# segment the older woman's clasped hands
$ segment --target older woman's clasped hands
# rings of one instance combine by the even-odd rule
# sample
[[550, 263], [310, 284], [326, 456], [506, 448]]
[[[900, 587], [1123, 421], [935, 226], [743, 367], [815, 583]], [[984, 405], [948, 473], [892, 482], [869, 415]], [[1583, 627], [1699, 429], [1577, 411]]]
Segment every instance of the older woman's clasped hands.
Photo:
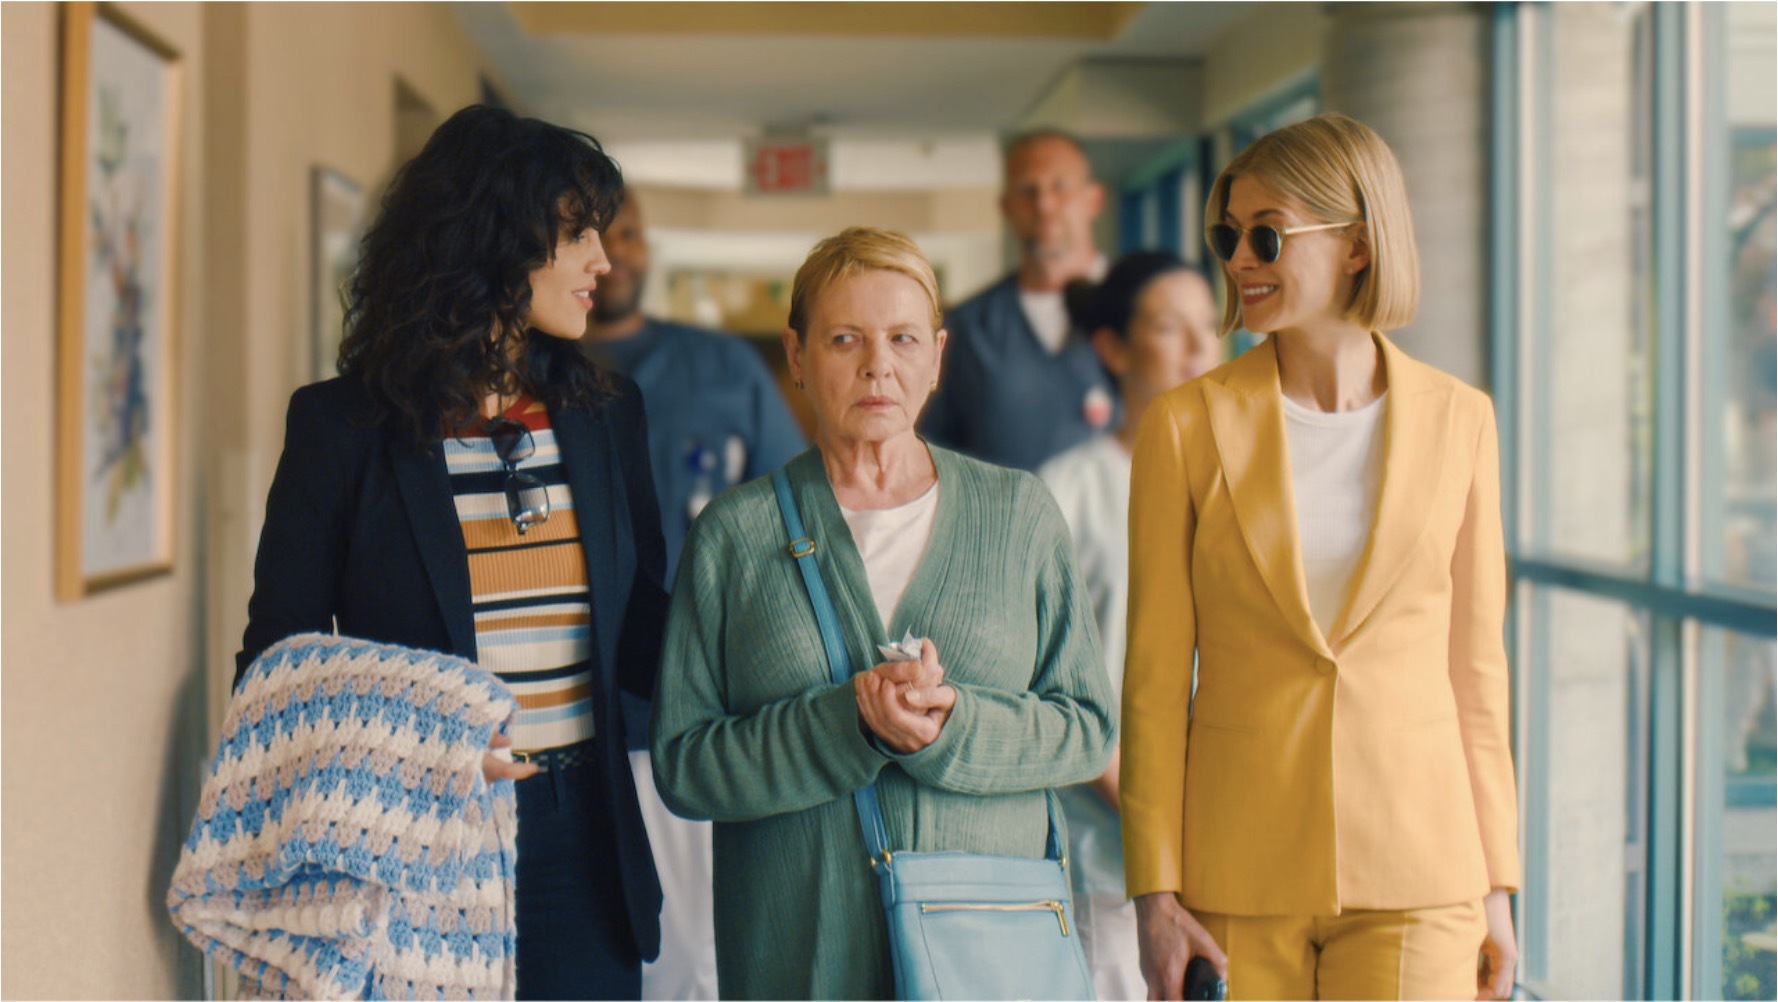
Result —
[[943, 683], [944, 670], [938, 659], [937, 646], [929, 639], [922, 639], [920, 661], [886, 662], [853, 677], [855, 695], [862, 723], [880, 741], [896, 752], [910, 754], [922, 750], [936, 740], [949, 717], [957, 697], [956, 690]]

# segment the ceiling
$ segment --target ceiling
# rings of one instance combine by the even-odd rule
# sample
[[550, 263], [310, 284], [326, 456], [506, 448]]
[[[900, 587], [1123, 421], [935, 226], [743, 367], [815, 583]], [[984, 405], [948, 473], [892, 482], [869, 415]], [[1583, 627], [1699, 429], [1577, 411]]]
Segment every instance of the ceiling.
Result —
[[587, 130], [607, 141], [752, 137], [767, 129], [806, 129], [838, 138], [926, 138], [997, 134], [1015, 127], [1066, 70], [1081, 60], [1199, 59], [1229, 26], [1261, 6], [1253, 3], [613, 3], [457, 3], [456, 15], [493, 62], [511, 93], [530, 114]]

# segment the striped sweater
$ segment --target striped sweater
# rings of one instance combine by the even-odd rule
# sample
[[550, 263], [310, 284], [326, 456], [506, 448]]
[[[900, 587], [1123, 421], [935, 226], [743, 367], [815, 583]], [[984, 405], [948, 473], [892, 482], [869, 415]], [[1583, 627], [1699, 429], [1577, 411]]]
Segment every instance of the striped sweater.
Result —
[[595, 729], [591, 656], [591, 600], [577, 514], [547, 410], [542, 403], [523, 395], [503, 416], [524, 423], [531, 432], [535, 452], [515, 467], [549, 486], [550, 517], [521, 535], [509, 515], [505, 490], [506, 472], [484, 428], [443, 442], [447, 468], [468, 554], [478, 663], [504, 681], [518, 700], [519, 712], [513, 734], [516, 749], [531, 750], [562, 746], [592, 739]]
[[516, 857], [516, 808], [512, 783], [486, 784], [480, 763], [491, 736], [513, 713], [512, 699], [496, 679], [460, 658], [336, 636], [304, 633], [277, 643], [254, 661], [234, 695], [166, 901], [173, 921], [195, 946], [239, 970], [245, 997], [370, 998], [511, 998], [515, 990], [513, 897]]
[[750, 481], [716, 498], [694, 524], [678, 569], [651, 728], [654, 773], [664, 800], [679, 815], [715, 819], [715, 926], [720, 994], [728, 998], [890, 998], [895, 990], [884, 917], [850, 792], [876, 780], [890, 841], [897, 850], [957, 850], [1042, 857], [1048, 830], [1046, 788], [1087, 781], [1103, 771], [1115, 739], [1115, 708], [1067, 527], [1047, 490], [1030, 474], [999, 468], [933, 447], [940, 488], [933, 534], [888, 623], [881, 622], [863, 566], [816, 450], [805, 452], [786, 467], [855, 669], [878, 663], [877, 645], [910, 631], [934, 641], [958, 703], [936, 742], [914, 755], [887, 755], [864, 739], [851, 686], [831, 683], [822, 642], [768, 479]]

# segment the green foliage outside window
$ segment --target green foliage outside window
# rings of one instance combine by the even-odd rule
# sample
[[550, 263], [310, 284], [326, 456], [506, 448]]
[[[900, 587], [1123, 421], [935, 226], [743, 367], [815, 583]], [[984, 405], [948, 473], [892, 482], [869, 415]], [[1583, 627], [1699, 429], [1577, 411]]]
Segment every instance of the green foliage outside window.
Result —
[[1730, 894], [1725, 898], [1724, 909], [1725, 914], [1722, 969], [1723, 973], [1723, 998], [1730, 1000], [1778, 1000], [1778, 927], [1774, 923], [1774, 915], [1778, 908], [1778, 894]]

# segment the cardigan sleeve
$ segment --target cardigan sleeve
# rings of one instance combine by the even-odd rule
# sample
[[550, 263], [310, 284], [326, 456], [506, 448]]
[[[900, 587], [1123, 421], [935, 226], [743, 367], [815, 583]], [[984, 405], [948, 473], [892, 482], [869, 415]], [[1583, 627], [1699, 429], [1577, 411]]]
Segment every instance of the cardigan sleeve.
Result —
[[1133, 458], [1130, 522], [1130, 569], [1127, 646], [1122, 702], [1125, 728], [1120, 780], [1120, 796], [1127, 893], [1132, 896], [1183, 889], [1184, 805], [1187, 732], [1196, 631], [1191, 562], [1196, 514], [1191, 496], [1177, 393], [1157, 400], [1141, 422]]
[[322, 397], [326, 384], [301, 388], [292, 395], [287, 412], [285, 443], [267, 499], [266, 512], [254, 566], [254, 589], [248, 605], [248, 622], [236, 660], [236, 685], [259, 654], [278, 641], [298, 633], [331, 633], [338, 596], [338, 579], [345, 556], [349, 479], [341, 462], [342, 443], [329, 431], [343, 422]]
[[1517, 839], [1517, 806], [1509, 724], [1510, 682], [1504, 643], [1504, 618], [1507, 586], [1499, 488], [1498, 441], [1492, 404], [1483, 398], [1467, 503], [1452, 559], [1452, 603], [1449, 666], [1486, 864], [1492, 887], [1517, 890], [1520, 879]]
[[965, 794], [1006, 794], [1069, 785], [1093, 779], [1104, 771], [1116, 741], [1116, 713], [1086, 589], [1074, 562], [1072, 538], [1053, 498], [1034, 476], [1021, 475], [1021, 525], [1033, 526], [1031, 532], [1011, 534], [1039, 560], [1033, 576], [1037, 629], [1037, 662], [1029, 688], [1022, 691], [965, 683], [951, 683], [958, 693], [956, 705], [936, 741], [918, 752], [894, 758], [914, 779], [938, 788]]
[[650, 725], [652, 769], [664, 803], [680, 817], [730, 822], [745, 821], [799, 811], [837, 799], [873, 782], [889, 758], [869, 745], [861, 729], [852, 686], [822, 683], [744, 714], [730, 714], [726, 698], [728, 672], [746, 669], [726, 661], [724, 638], [771, 625], [732, 622], [725, 598], [735, 558], [719, 510], [713, 505], [694, 524], [681, 557], [669, 612], [659, 680]]

